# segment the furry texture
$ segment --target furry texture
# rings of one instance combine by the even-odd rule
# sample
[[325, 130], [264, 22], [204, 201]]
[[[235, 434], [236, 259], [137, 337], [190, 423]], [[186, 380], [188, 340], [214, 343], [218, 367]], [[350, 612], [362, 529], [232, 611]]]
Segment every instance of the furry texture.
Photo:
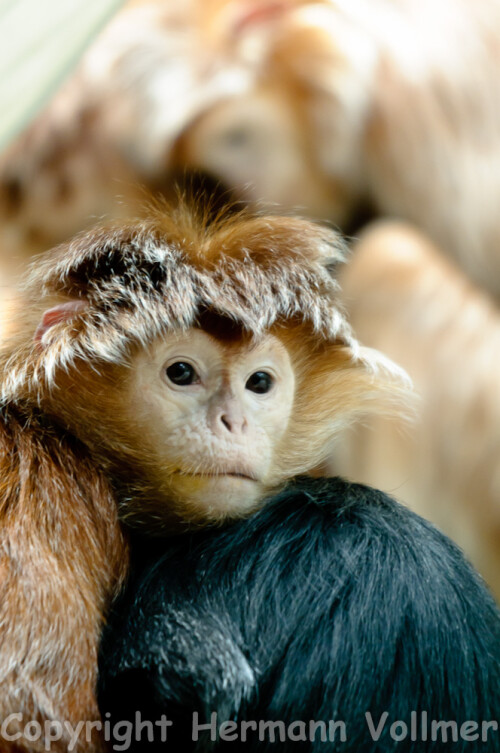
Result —
[[[183, 204], [176, 210], [159, 212], [149, 220], [95, 229], [47, 255], [33, 267], [26, 290], [25, 317], [16, 321], [17, 330], [3, 346], [0, 362], [1, 419], [0, 492], [1, 613], [0, 718], [20, 712], [24, 719], [85, 721], [97, 714], [93, 698], [97, 644], [105, 612], [127, 570], [127, 550], [117, 515], [160, 533], [162, 521], [177, 525], [200, 519], [184, 505], [171, 506], [154, 459], [123, 408], [128, 378], [136, 349], [149, 347], [159, 336], [190, 327], [207, 311], [229, 318], [256, 337], [266, 330], [276, 332], [292, 355], [297, 384], [293, 418], [278, 450], [275, 475], [268, 491], [299, 471], [311, 470], [324, 458], [338, 429], [370, 406], [379, 411], [384, 392], [392, 399], [406, 389], [401, 372], [377, 354], [359, 348], [338, 305], [338, 286], [330, 274], [343, 256], [343, 246], [336, 233], [303, 220], [245, 214], [209, 223]], [[10, 749], [35, 750], [36, 746], [24, 739]]]
[[[45, 751], [45, 738], [32, 742], [23, 737], [27, 722], [66, 721], [75, 727], [80, 721], [100, 719], [95, 699], [97, 649], [107, 607], [122, 585], [127, 565], [127, 545], [119, 525], [115, 496], [108, 482], [92, 461], [86, 448], [39, 416], [26, 417], [11, 408], [0, 413], [0, 637], [0, 718], [4, 721], [12, 714], [21, 714], [8, 723], [8, 733], [21, 738], [12, 744], [1, 738], [1, 751]], [[95, 732], [86, 744], [84, 740], [75, 750], [101, 750], [100, 736]], [[66, 730], [61, 741], [52, 745], [53, 751], [66, 751], [71, 737]]]
[[371, 346], [381, 348], [407, 369], [420, 396], [416, 418], [410, 430], [397, 419], [368, 421], [366, 426], [339, 437], [333, 470], [395, 494], [418, 512], [434, 521], [460, 544], [500, 599], [500, 480], [498, 462], [500, 453], [499, 434], [500, 408], [498, 399], [500, 331], [500, 319], [497, 307], [487, 294], [473, 285], [458, 268], [454, 268], [425, 237], [406, 225], [387, 222], [372, 226], [362, 235], [356, 247], [351, 264], [345, 267], [341, 279], [345, 304], [358, 335]]
[[337, 303], [338, 287], [328, 269], [343, 260], [344, 248], [340, 237], [326, 229], [299, 219], [241, 216], [210, 224], [185, 207], [173, 212], [167, 208], [149, 221], [125, 222], [98, 228], [83, 235], [33, 266], [28, 289], [44, 296], [43, 306], [48, 307], [47, 300], [50, 295], [85, 300], [89, 305], [77, 316], [77, 330], [74, 320], [64, 321], [50, 332], [42, 352], [30, 342], [28, 360], [18, 372], [19, 360], [15, 355], [13, 370], [6, 364], [3, 400], [22, 394], [23, 388], [31, 394], [39, 380], [50, 383], [56, 370], [78, 357], [121, 363], [134, 342], [144, 346], [167, 331], [192, 326], [200, 312], [207, 308], [242, 324], [245, 329], [258, 335], [283, 318], [308, 322], [320, 339], [342, 342], [353, 349], [355, 342]]
[[[368, 378], [363, 387], [378, 374], [381, 389], [385, 379], [395, 389], [405, 381], [404, 372], [377, 352], [359, 347], [339, 304], [339, 289], [334, 275], [346, 252], [340, 236], [326, 227], [297, 218], [240, 213], [235, 216], [224, 214], [214, 222], [182, 202], [176, 210], [165, 206], [148, 220], [107, 225], [91, 230], [34, 263], [26, 286], [27, 318], [20, 317], [12, 337], [5, 342], [0, 355], [2, 374], [0, 393], [3, 405], [13, 401], [39, 404], [45, 391], [53, 385], [56, 372], [67, 371], [79, 360], [122, 365], [130, 359], [135, 345], [145, 347], [166, 332], [189, 328], [206, 309], [229, 318], [257, 337], [265, 331], [281, 327], [287, 344], [296, 338], [285, 331], [302, 329], [307, 343], [333, 345], [347, 356], [346, 363]], [[33, 334], [45, 310], [60, 301], [82, 301], [82, 309], [51, 327], [38, 344]], [[324, 367], [329, 367], [326, 353]]]
[[[426, 231], [448, 253], [457, 258], [470, 277], [497, 295], [500, 291], [499, 225], [495, 198], [499, 193], [500, 133], [498, 49], [494, 40], [500, 28], [500, 9], [495, 1], [442, 0], [438, 6], [431, 0], [354, 0], [329, 0], [277, 3], [262, 1], [260, 15], [252, 13], [244, 1], [215, 2], [213, 25], [219, 31], [219, 58], [232, 54], [233, 65], [243, 58], [255, 77], [247, 91], [222, 100], [188, 123], [177, 146], [180, 163], [208, 171], [249, 198], [305, 208], [312, 216], [328, 217], [344, 226], [361, 202], [368, 203], [378, 214], [407, 219]], [[280, 11], [264, 13], [279, 4]]]
[[[388, 730], [397, 719], [410, 725], [410, 712], [427, 712], [430, 720], [476, 721], [496, 721], [500, 704], [500, 615], [486, 589], [455, 546], [428, 523], [377, 491], [338, 480], [300, 480], [294, 483], [254, 517], [222, 531], [206, 530], [189, 538], [175, 539], [152, 550], [150, 542], [136, 542], [133, 576], [129, 589], [113, 616], [101, 654], [101, 710], [112, 712], [112, 721], [132, 720], [139, 709], [143, 719], [157, 720], [164, 713], [173, 723], [166, 742], [148, 741], [146, 727], [133, 750], [159, 750], [166, 745], [184, 751], [224, 750], [231, 746], [250, 751], [321, 751], [435, 753], [446, 748], [438, 731], [437, 741], [425, 740], [418, 725], [417, 740], [395, 743]], [[314, 742], [299, 741], [300, 727], [292, 727], [293, 737], [273, 743], [249, 728], [246, 744], [240, 740], [244, 720], [304, 722], [303, 734], [309, 734], [309, 720], [343, 720], [347, 741], [322, 742], [319, 730]], [[199, 724], [208, 723], [216, 711], [218, 726], [227, 720], [237, 722], [235, 743], [212, 742], [205, 731], [198, 742], [192, 741], [192, 712], [199, 712]], [[498, 752], [500, 732], [492, 728], [487, 741], [472, 743], [460, 738], [452, 747], [461, 753], [477, 748], [490, 753]], [[371, 737], [364, 713], [371, 712], [375, 728], [385, 711], [389, 716], [378, 743]], [[119, 727], [116, 742], [124, 740], [125, 728]]]
[[344, 224], [360, 203], [369, 201], [380, 214], [403, 217], [422, 227], [461, 263], [471, 277], [497, 294], [500, 265], [497, 252], [499, 235], [496, 204], [500, 156], [498, 53], [495, 37], [500, 27], [500, 13], [496, 0], [442, 0], [437, 8], [433, 0], [317, 0], [260, 0], [255, 6], [241, 0], [184, 0], [173, 5], [156, 0], [132, 4], [117, 17], [86, 56], [76, 74], [20, 140], [2, 157], [0, 172], [3, 249], [45, 249], [79, 231], [96, 215], [127, 212], [115, 197], [122, 194], [135, 206], [137, 199], [136, 181], [167, 190], [171, 170], [189, 167], [205, 169], [249, 198], [288, 206]]
[[[291, 424], [278, 450], [271, 489], [295, 474], [308, 471], [326, 459], [338, 429], [367, 411], [394, 411], [410, 395], [404, 373], [375, 351], [359, 347], [338, 304], [339, 290], [333, 274], [344, 256], [344, 246], [338, 235], [327, 228], [296, 218], [252, 215], [246, 212], [212, 221], [182, 203], [176, 210], [160, 211], [152, 219], [97, 228], [36, 262], [27, 287], [29, 317], [3, 347], [1, 393], [4, 406], [12, 402], [30, 410], [33, 406], [63, 418], [63, 423], [97, 450], [96, 462], [103, 463], [103, 447], [108, 443], [108, 456], [119, 458], [119, 466], [128, 468], [124, 499], [141, 499], [143, 504], [123, 505], [124, 516], [152, 515], [159, 522], [164, 504], [147, 481], [158, 476], [150, 457], [130, 435], [130, 420], [120, 406], [126, 394], [127, 372], [137, 347], [146, 348], [163, 334], [191, 327], [206, 309], [232, 320], [256, 337], [268, 330], [278, 336], [290, 353], [298, 382]], [[38, 341], [32, 336], [47, 307], [62, 300], [82, 302], [82, 309], [54, 324]], [[101, 425], [112, 426], [109, 439], [103, 437]]]

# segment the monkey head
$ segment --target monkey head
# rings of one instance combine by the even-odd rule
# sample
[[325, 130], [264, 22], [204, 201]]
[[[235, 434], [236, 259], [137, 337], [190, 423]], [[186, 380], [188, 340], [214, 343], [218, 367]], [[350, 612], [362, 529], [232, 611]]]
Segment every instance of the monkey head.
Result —
[[183, 204], [175, 209], [154, 212], [150, 219], [96, 228], [39, 260], [33, 267], [27, 288], [31, 297], [25, 321], [3, 351], [2, 405], [39, 413], [76, 437], [114, 482], [123, 518], [159, 531], [182, 521], [201, 523], [247, 514], [292, 476], [312, 470], [329, 455], [336, 432], [356, 415], [381, 404], [384, 391], [398, 392], [402, 375], [377, 354], [359, 347], [337, 303], [338, 289], [333, 270], [343, 257], [344, 247], [336, 232], [299, 218], [239, 214], [208, 222]]
[[167, 473], [166, 496], [181, 498], [186, 505], [193, 505], [213, 515], [224, 514], [237, 498], [241, 513], [254, 506], [268, 489], [275, 453], [287, 431], [294, 400], [295, 378], [290, 355], [278, 337], [268, 333], [254, 339], [239, 332], [233, 340], [226, 339], [223, 319], [215, 334], [206, 328], [206, 324], [156, 341], [153, 346], [139, 353], [130, 375], [127, 404], [131, 409], [128, 419], [139, 431], [156, 467]]
[[248, 80], [240, 89], [229, 93], [219, 82], [220, 97], [195, 111], [185, 124], [168, 157], [178, 168], [204, 171], [247, 201], [265, 202], [292, 210], [299, 207], [311, 217], [326, 218], [345, 227], [367, 189], [363, 162], [371, 96], [379, 64], [376, 43], [356, 19], [356, 12], [333, 0], [286, 0], [279, 2], [268, 0], [253, 4], [238, 0], [230, 3], [218, 0], [205, 4], [211, 23], [218, 31], [217, 48], [220, 58], [235, 77], [243, 61]]

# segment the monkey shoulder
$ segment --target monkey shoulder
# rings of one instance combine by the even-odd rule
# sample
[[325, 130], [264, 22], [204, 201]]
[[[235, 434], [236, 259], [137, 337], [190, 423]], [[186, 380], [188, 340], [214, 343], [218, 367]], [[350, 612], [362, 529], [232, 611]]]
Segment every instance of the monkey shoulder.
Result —
[[434, 527], [381, 492], [339, 479], [297, 478], [253, 516], [223, 528], [206, 529], [156, 544], [155, 551], [145, 539], [134, 542], [135, 562], [129, 588], [112, 616], [101, 652], [101, 708], [123, 718], [139, 709], [150, 715], [169, 712], [181, 722], [194, 710], [207, 720], [215, 710], [225, 719], [263, 718], [296, 719], [341, 718], [357, 730], [347, 751], [369, 749], [364, 712], [402, 714], [420, 707], [453, 719], [492, 718], [500, 706], [500, 616], [491, 596], [457, 547]]

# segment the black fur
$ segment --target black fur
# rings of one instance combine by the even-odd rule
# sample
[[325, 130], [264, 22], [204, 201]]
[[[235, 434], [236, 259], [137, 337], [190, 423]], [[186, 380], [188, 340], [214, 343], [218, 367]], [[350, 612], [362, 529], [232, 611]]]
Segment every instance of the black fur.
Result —
[[[500, 709], [500, 615], [486, 588], [456, 547], [434, 527], [378, 491], [336, 479], [299, 479], [255, 516], [224, 529], [205, 530], [161, 543], [136, 542], [134, 575], [125, 598], [115, 611], [102, 651], [100, 700], [103, 713], [109, 712], [113, 721], [131, 719], [139, 709], [143, 719], [158, 719], [163, 712], [172, 721], [167, 743], [134, 743], [131, 750], [209, 751], [222, 749], [256, 751], [338, 751], [343, 753], [500, 751], [500, 731], [489, 728], [487, 740], [469, 741], [459, 732], [462, 722], [498, 720]], [[332, 742], [310, 741], [269, 742], [250, 729], [247, 742], [211, 742], [208, 732], [197, 743], [191, 740], [192, 711], [205, 723], [215, 711], [218, 725], [226, 720], [301, 721], [344, 721], [347, 740]], [[458, 722], [459, 741], [444, 743], [441, 731], [436, 741], [422, 740], [421, 711], [431, 720]], [[370, 712], [376, 727], [383, 712], [390, 714], [381, 739], [374, 740], [364, 713]], [[408, 738], [397, 743], [388, 727], [398, 719], [408, 723]], [[411, 711], [418, 713], [417, 740], [411, 741]]]

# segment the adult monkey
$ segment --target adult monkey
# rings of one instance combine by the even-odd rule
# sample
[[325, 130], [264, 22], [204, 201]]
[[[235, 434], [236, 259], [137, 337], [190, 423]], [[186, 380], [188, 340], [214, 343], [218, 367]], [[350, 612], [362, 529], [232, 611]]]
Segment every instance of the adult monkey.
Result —
[[457, 547], [428, 523], [377, 490], [336, 479], [298, 479], [256, 514], [225, 529], [208, 529], [152, 547], [150, 540], [135, 541], [131, 583], [113, 618], [102, 647], [100, 700], [111, 738], [120, 748], [133, 739], [134, 753], [172, 748], [188, 753], [236, 748], [250, 753], [276, 750], [306, 753], [390, 753], [440, 753], [450, 744], [457, 753], [479, 750], [492, 753], [499, 751], [500, 665], [500, 614], [492, 599]]
[[[401, 391], [402, 374], [375, 352], [360, 350], [336, 304], [338, 289], [330, 271], [342, 259], [343, 245], [334, 232], [300, 219], [242, 214], [208, 223], [182, 205], [176, 211], [159, 212], [147, 220], [96, 228], [41, 259], [33, 269], [25, 317], [14, 322], [17, 330], [2, 349], [0, 377], [1, 397], [0, 586], [0, 717], [9, 721], [3, 750], [38, 750], [52, 737], [63, 751], [77, 723], [99, 719], [95, 698], [97, 651], [104, 614], [127, 573], [127, 549], [119, 517], [156, 533], [248, 514], [295, 474], [312, 469], [329, 454], [337, 430], [369, 407], [380, 411], [383, 393]], [[28, 739], [25, 725], [30, 720], [68, 723], [64, 729], [56, 724], [38, 742]], [[87, 735], [78, 742], [85, 750], [102, 748], [97, 735], [91, 743]]]
[[205, 170], [249, 200], [265, 201], [289, 208], [301, 207], [311, 216], [331, 219], [345, 230], [361, 204], [368, 202], [378, 214], [401, 217], [416, 224], [459, 261], [472, 280], [499, 295], [500, 265], [497, 252], [499, 235], [496, 201], [500, 160], [498, 56], [495, 40], [500, 28], [500, 13], [496, 0], [441, 0], [438, 7], [432, 0], [254, 0], [198, 0], [175, 4], [154, 0], [129, 5], [104, 32], [73, 77], [16, 143], [0, 158], [0, 212], [3, 252], [32, 253], [63, 241], [103, 212], [124, 213], [115, 197], [118, 192], [137, 204], [136, 182], [167, 189], [171, 168]]

